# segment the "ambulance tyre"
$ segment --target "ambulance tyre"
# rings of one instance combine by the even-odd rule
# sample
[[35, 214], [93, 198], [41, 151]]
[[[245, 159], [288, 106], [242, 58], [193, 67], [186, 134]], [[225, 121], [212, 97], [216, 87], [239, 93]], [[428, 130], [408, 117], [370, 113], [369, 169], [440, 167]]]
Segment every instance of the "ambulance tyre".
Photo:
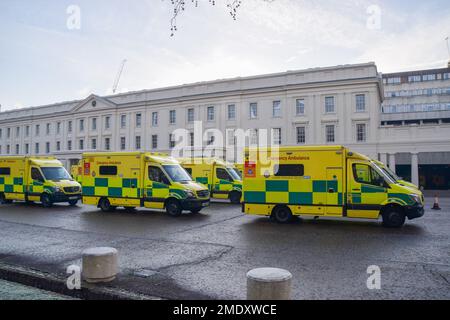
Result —
[[115, 210], [117, 208], [113, 206], [112, 207], [110, 201], [106, 198], [101, 198], [99, 202], [99, 206], [100, 208], [103, 212], [110, 212]]
[[2, 193], [0, 193], [0, 204], [10, 204], [14, 201], [11, 200], [8, 200], [6, 199], [4, 194]]
[[275, 221], [281, 224], [285, 224], [291, 222], [293, 217], [292, 214], [291, 210], [286, 206], [278, 206], [274, 208], [272, 214], [272, 218], [276, 220]]
[[232, 191], [229, 196], [230, 202], [233, 204], [240, 204], [242, 195], [241, 193], [236, 191]]
[[51, 199], [50, 195], [49, 195], [45, 193], [41, 195], [41, 199], [40, 199], [42, 204], [45, 208], [49, 208], [53, 206], [53, 201]]
[[72, 207], [77, 205], [78, 201], [78, 199], [74, 200], [72, 200], [68, 201], [69, 205], [72, 206]]
[[382, 213], [383, 225], [384, 227], [391, 228], [400, 228], [404, 225], [406, 217], [401, 207], [397, 206], [391, 206], [386, 208], [385, 208]]
[[165, 206], [167, 214], [173, 217], [175, 217], [181, 215], [182, 211], [182, 209], [181, 205], [179, 201], [175, 199], [168, 199], [166, 202]]

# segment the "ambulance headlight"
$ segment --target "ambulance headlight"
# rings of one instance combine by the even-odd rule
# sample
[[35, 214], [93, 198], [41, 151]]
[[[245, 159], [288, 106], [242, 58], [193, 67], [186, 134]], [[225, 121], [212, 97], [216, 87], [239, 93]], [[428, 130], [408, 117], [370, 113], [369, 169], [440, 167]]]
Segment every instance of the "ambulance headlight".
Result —
[[413, 201], [417, 203], [421, 203], [421, 200], [419, 195], [413, 194], [409, 194], [409, 196]]
[[195, 198], [195, 195], [193, 191], [185, 191], [187, 197], [190, 198]]

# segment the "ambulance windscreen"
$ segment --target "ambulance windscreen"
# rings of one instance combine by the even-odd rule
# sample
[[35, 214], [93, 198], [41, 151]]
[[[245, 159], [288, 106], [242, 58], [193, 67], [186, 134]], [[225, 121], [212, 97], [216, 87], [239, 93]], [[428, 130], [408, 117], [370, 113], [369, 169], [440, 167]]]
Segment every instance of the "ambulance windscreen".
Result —
[[192, 181], [192, 180], [191, 176], [187, 173], [185, 169], [184, 169], [179, 165], [163, 165], [163, 167], [167, 174], [168, 174], [172, 181], [177, 182], [181, 182]]
[[64, 167], [41, 167], [41, 169], [44, 175], [45, 179], [51, 181], [72, 180], [71, 176], [69, 174]]

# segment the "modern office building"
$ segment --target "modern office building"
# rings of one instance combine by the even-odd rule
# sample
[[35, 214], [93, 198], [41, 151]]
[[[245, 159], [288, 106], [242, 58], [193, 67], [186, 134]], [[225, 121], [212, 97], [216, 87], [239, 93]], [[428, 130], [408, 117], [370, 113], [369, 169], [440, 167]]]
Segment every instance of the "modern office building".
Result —
[[415, 182], [427, 189], [450, 189], [450, 62], [447, 68], [383, 74], [384, 92], [385, 98], [382, 106], [380, 134], [380, 143], [385, 146], [384, 151], [381, 155], [382, 161], [387, 161], [392, 168], [396, 168], [397, 174]]
[[[443, 165], [450, 163], [450, 125], [447, 121], [450, 116], [445, 116], [450, 110], [414, 111], [425, 118], [410, 119], [410, 112], [393, 106], [406, 104], [409, 98], [388, 98], [382, 107], [385, 92], [402, 91], [419, 84], [406, 82], [407, 75], [396, 75], [400, 82], [393, 84], [394, 75], [385, 75], [383, 79], [374, 62], [303, 70], [211, 81], [121, 94], [103, 97], [92, 95], [83, 100], [9, 111], [0, 113], [0, 154], [13, 155], [32, 154], [55, 155], [63, 161], [67, 167], [77, 162], [83, 151], [116, 151], [139, 150], [170, 152], [175, 145], [173, 131], [182, 127], [188, 130], [189, 145], [194, 143], [196, 149], [200, 140], [205, 147], [223, 141], [227, 148], [218, 148], [217, 155], [237, 158], [236, 153], [231, 153], [236, 143], [235, 130], [249, 130], [249, 143], [261, 142], [262, 137], [260, 133], [266, 129], [270, 132], [269, 142], [284, 145], [340, 144], [388, 163], [406, 177], [418, 182], [420, 177], [429, 173], [424, 166], [431, 164]], [[420, 83], [439, 88], [448, 80], [448, 69], [435, 71], [436, 80]], [[420, 179], [429, 187], [450, 188], [432, 178], [432, 184], [428, 184], [428, 176]], [[440, 102], [444, 103], [445, 94], [436, 94]], [[200, 121], [202, 128], [200, 132], [195, 129]], [[211, 129], [217, 129], [223, 134], [217, 135]], [[419, 119], [418, 123], [408, 122]]]

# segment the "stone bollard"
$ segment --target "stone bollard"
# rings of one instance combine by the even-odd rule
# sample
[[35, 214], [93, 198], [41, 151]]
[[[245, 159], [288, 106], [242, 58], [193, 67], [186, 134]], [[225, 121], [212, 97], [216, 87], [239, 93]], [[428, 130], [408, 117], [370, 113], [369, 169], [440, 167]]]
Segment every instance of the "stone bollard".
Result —
[[257, 269], [253, 269], [247, 273], [247, 300], [291, 300], [291, 292], [292, 274], [286, 270], [275, 268], [261, 268]]
[[109, 282], [115, 279], [118, 272], [118, 252], [115, 248], [101, 247], [96, 248], [91, 248], [83, 251], [82, 256], [82, 275], [86, 282], [91, 283]]

